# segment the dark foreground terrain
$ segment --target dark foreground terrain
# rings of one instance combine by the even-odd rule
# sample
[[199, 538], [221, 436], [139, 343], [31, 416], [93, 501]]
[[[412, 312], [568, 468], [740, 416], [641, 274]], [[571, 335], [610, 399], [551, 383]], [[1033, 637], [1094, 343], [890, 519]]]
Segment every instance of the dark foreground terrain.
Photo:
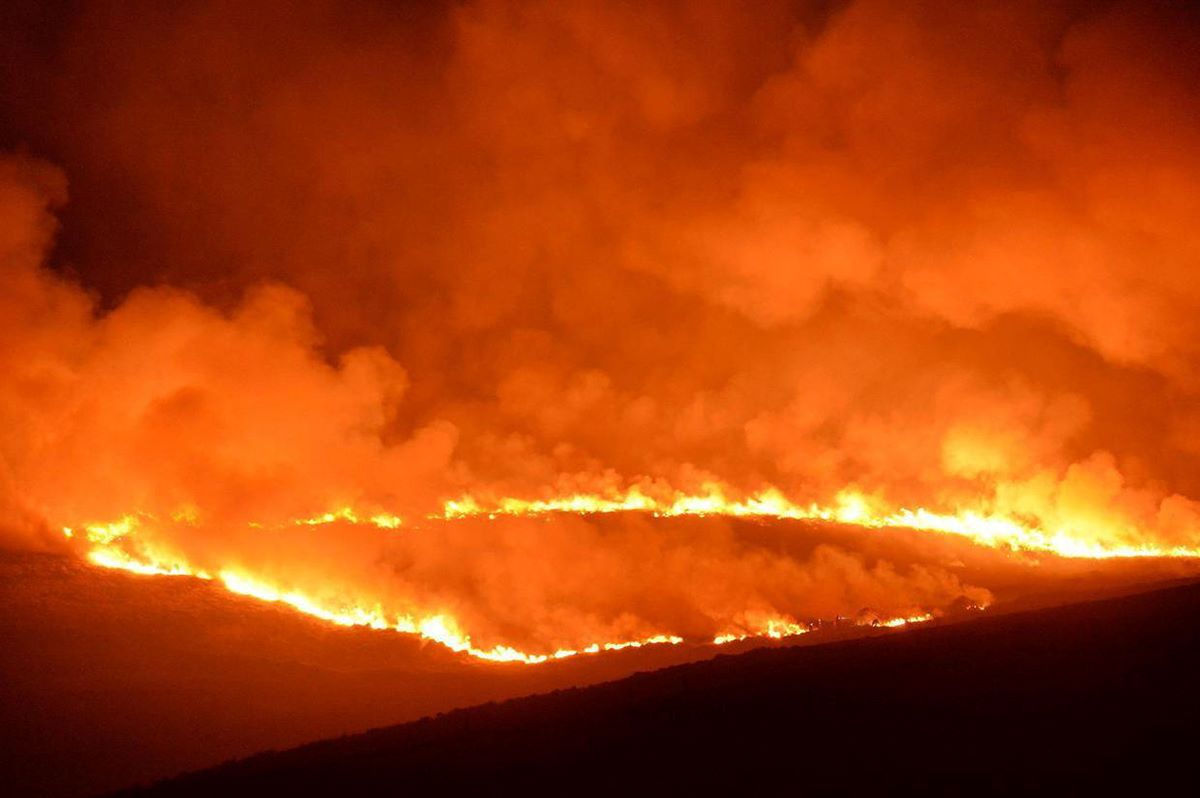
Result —
[[182, 578], [143, 577], [89, 567], [68, 557], [0, 551], [0, 797], [77, 798], [212, 765], [228, 759], [411, 720], [450, 709], [570, 686], [600, 682], [710, 654], [681, 647], [660, 647], [564, 661], [536, 668], [480, 662], [401, 634], [331, 626], [279, 606], [229, 594], [211, 583]]
[[760, 650], [638, 675], [611, 683], [456, 711], [417, 722], [258, 756], [125, 794], [138, 796], [389, 795], [419, 791], [560, 794], [607, 791], [662, 794], [785, 785], [794, 793], [848, 794], [930, 792], [967, 795], [986, 793], [1112, 794], [1114, 790], [1195, 795], [1200, 783], [1195, 756], [1197, 713], [1200, 708], [1200, 583], [1141, 594], [807, 648]]
[[[717, 649], [710, 645], [651, 646], [536, 665], [483, 663], [393, 632], [336, 627], [298, 614], [287, 608], [230, 594], [212, 583], [186, 578], [144, 577], [94, 568], [64, 554], [0, 551], [0, 794], [38, 798], [78, 798], [212, 766], [225, 761], [409, 721], [462, 707], [618, 679], [628, 675], [768, 645], [758, 639]], [[1019, 557], [950, 537], [894, 530], [886, 534], [829, 524], [771, 523], [680, 518], [655, 520], [678, 536], [712, 533], [712, 525], [728, 526], [730, 535], [803, 559], [816, 544], [831, 544], [901, 568], [928, 561], [946, 564], [966, 583], [988, 586], [997, 600], [986, 615], [1074, 603], [1166, 580], [1200, 576], [1200, 563], [1183, 560], [1090, 561]], [[888, 731], [891, 720], [869, 717], [861, 727], [823, 735], [820, 702], [849, 700], [821, 688], [822, 668], [857, 667], [863, 664], [818, 666], [815, 675], [797, 677], [819, 692], [800, 695], [780, 717], [782, 752], [775, 763], [752, 751], [669, 765], [667, 772], [740, 773], [778, 768], [812, 770], [822, 766], [821, 741], [852, 752], [855, 763], [875, 763], [897, 735], [906, 741], [924, 716], [894, 720], [903, 733]], [[644, 723], [660, 706], [613, 704], [612, 717], [599, 712], [614, 698], [566, 698], [561, 723], [590, 724], [598, 749], [588, 781], [626, 775], [615, 749], [603, 754], [605, 735], [626, 739], [622, 724]], [[852, 637], [894, 632], [840, 624], [774, 645], [818, 647]], [[640, 682], [670, 698], [662, 711], [704, 713], [704, 707], [679, 696], [678, 676]], [[771, 719], [749, 715], [724, 725], [705, 722], [690, 733], [741, 735]], [[929, 721], [922, 745], [936, 745], [940, 735], [969, 741], [980, 729], [942, 729]], [[594, 521], [618, 532], [625, 520], [616, 514]], [[545, 741], [547, 763], [566, 755]], [[429, 726], [442, 736], [462, 720]], [[671, 752], [655, 747], [648, 756], [668, 757]], [[870, 683], [861, 698], [871, 710]], [[741, 700], [733, 692], [713, 700]], [[780, 660], [785, 680], [791, 660]], [[866, 676], [846, 682], [857, 689]]]

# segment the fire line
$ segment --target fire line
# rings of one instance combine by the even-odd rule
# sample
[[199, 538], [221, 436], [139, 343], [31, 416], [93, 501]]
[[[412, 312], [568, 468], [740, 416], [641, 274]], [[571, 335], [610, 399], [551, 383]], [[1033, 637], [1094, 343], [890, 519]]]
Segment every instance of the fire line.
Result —
[[[995, 549], [1043, 553], [1066, 558], [1200, 557], [1200, 549], [1106, 544], [1072, 534], [1070, 530], [1042, 530], [1006, 516], [970, 511], [941, 513], [922, 508], [902, 508], [882, 512], [878, 502], [854, 490], [841, 491], [831, 505], [793, 503], [777, 490], [769, 489], [740, 500], [730, 499], [715, 485], [703, 493], [658, 499], [635, 488], [618, 495], [577, 494], [538, 500], [507, 498], [488, 503], [469, 496], [446, 502], [442, 512], [429, 517], [444, 520], [483, 517], [567, 514], [645, 513], [660, 517], [723, 516], [752, 519], [825, 521], [872, 529], [902, 528], [966, 537], [973, 543]], [[196, 568], [176, 554], [156, 549], [137, 536], [143, 524], [154, 519], [134, 514], [112, 522], [62, 528], [65, 536], [85, 542], [87, 560], [96, 566], [145, 575], [185, 576], [217, 582], [232, 593], [285, 605], [301, 613], [339, 626], [372, 628], [411, 634], [481, 660], [534, 664], [586, 654], [655, 645], [679, 645], [685, 639], [665, 631], [638, 639], [594, 642], [588, 645], [545, 653], [528, 652], [505, 644], [481, 649], [449, 613], [388, 615], [381, 607], [330, 607], [299, 591], [281, 588], [236, 569], [212, 571]], [[808, 633], [811, 627], [790, 617], [761, 617], [753, 628], [724, 630], [707, 642], [718, 645], [755, 638], [780, 639]], [[386, 513], [364, 513], [345, 507], [291, 522], [296, 525], [317, 526], [338, 522], [393, 531], [405, 529], [401, 517]], [[897, 627], [931, 620], [935, 615], [925, 612], [873, 621], [876, 626]], [[183, 519], [195, 523], [194, 515]]]

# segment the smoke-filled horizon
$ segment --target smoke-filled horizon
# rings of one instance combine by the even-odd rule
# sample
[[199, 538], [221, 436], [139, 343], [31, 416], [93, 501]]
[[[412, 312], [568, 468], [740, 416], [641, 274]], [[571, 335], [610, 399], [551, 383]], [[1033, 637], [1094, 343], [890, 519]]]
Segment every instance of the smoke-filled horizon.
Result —
[[[171, 528], [172, 546], [221, 561], [250, 555], [238, 548], [212, 553], [230, 525], [281, 523], [346, 507], [420, 517], [454, 498], [722, 490], [740, 496], [772, 487], [799, 502], [829, 502], [849, 488], [885, 506], [980, 511], [1112, 546], [1200, 547], [1200, 104], [1195, 11], [1174, 3], [902, 3], [859, 0], [842, 3], [314, 3], [65, 4], [15, 3], [5, 13], [0, 88], [0, 259], [5, 273], [0, 305], [0, 523], [11, 546], [59, 538], [62, 525], [108, 522], [131, 513], [195, 522]], [[718, 609], [693, 595], [700, 612], [724, 619], [749, 606], [791, 616], [803, 599], [763, 587], [747, 559], [721, 548], [663, 553], [585, 530], [544, 551], [525, 540], [488, 568], [554, 570], [590, 557], [665, 559], [721, 584], [720, 550], [730, 564]], [[582, 588], [554, 584], [528, 601], [555, 602], [593, 620], [654, 604], [632, 587], [599, 609], [578, 600]], [[972, 591], [941, 572], [907, 581], [938, 586], [936, 603], [893, 586], [897, 609], [949, 602]], [[330, 545], [347, 573], [378, 565], [378, 546]], [[857, 564], [829, 570], [822, 554], [804, 565], [849, 585], [848, 570], [879, 566], [838, 550]], [[585, 644], [588, 635], [558, 632], [516, 638]], [[439, 565], [424, 584], [446, 584]]]

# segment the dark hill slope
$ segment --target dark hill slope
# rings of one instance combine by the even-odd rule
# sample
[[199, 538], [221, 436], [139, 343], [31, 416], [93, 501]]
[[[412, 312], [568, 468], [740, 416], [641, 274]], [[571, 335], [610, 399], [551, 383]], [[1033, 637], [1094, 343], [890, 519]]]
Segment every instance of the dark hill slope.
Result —
[[706, 648], [656, 647], [567, 660], [537, 667], [479, 662], [405, 635], [366, 629], [346, 629], [303, 616], [284, 607], [230, 594], [210, 582], [180, 578], [145, 577], [93, 568], [63, 556], [0, 551], [0, 798], [77, 798], [202, 768], [269, 748], [282, 749], [333, 736], [409, 721], [450, 709], [572, 686], [605, 682], [632, 673], [712, 655]]
[[784, 784], [798, 794], [931, 792], [966, 795], [1003, 792], [1110, 793], [1117, 788], [1195, 793], [1200, 781], [1194, 761], [1200, 695], [1200, 585], [1192, 584], [1148, 593], [810, 648], [760, 650], [634, 676], [612, 683], [461, 710], [418, 722], [257, 756], [130, 793], [137, 796], [400, 795], [424, 789], [549, 794], [609, 792], [672, 794]]

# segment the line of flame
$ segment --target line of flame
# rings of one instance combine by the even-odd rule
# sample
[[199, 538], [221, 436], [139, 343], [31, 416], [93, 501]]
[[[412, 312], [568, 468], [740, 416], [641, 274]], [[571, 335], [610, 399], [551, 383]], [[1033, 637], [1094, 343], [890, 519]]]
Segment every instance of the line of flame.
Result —
[[[343, 627], [364, 627], [415, 635], [472, 657], [493, 662], [514, 662], [536, 664], [582, 655], [655, 645], [680, 645], [685, 639], [676, 635], [661, 633], [634, 640], [599, 642], [575, 649], [560, 649], [548, 654], [532, 653], [501, 644], [487, 650], [477, 647], [452, 616], [442, 613], [424, 616], [404, 615], [389, 617], [380, 606], [331, 608], [299, 591], [282, 589], [249, 575], [228, 569], [213, 573], [195, 568], [177, 554], [149, 548], [136, 535], [142, 523], [141, 516], [129, 515], [111, 523], [87, 525], [81, 528], [82, 536], [90, 545], [86, 557], [93, 565], [142, 575], [187, 577], [218, 582], [230, 592], [263, 601], [283, 604], [305, 615]], [[757, 638], [782, 639], [808, 633], [811, 628], [788, 617], [762, 619], [746, 628], [717, 634], [710, 642], [719, 645]], [[893, 627], [932, 619], [932, 615], [922, 614], [878, 622], [874, 625]], [[350, 523], [377, 523], [372, 519], [360, 520], [356, 514], [349, 511], [327, 514]], [[333, 523], [322, 515], [315, 519], [301, 519], [296, 524]], [[136, 541], [139, 551], [137, 556], [131, 554], [120, 544]], [[69, 539], [77, 536], [76, 528], [64, 527], [63, 532]], [[375, 524], [391, 530], [390, 524]]]
[[[455, 651], [486, 661], [536, 664], [588, 654], [657, 645], [678, 645], [685, 642], [684, 637], [668, 634], [658, 634], [639, 639], [616, 642], [599, 642], [575, 649], [559, 649], [549, 654], [534, 654], [509, 646], [498, 645], [487, 650], [473, 645], [469, 634], [462, 632], [454, 618], [444, 613], [421, 617], [405, 615], [389, 621], [381, 607], [330, 609], [300, 592], [281, 590], [254, 578], [229, 570], [220, 571], [214, 576], [202, 570], [194, 570], [180, 562], [154, 558], [137, 559], [118, 549], [100, 547], [89, 552], [88, 560], [97, 566], [125, 571], [141, 575], [182, 576], [218, 581], [230, 592], [262, 601], [283, 604], [305, 615], [343, 627], [364, 627], [415, 635]], [[786, 618], [768, 619], [755, 630], [717, 634], [710, 642], [716, 646], [753, 639], [784, 639], [810, 633], [811, 627]], [[892, 628], [931, 620], [936, 616], [925, 613], [875, 622], [871, 625]]]
[[[838, 494], [833, 505], [795, 504], [776, 489], [768, 489], [741, 500], [728, 499], [719, 486], [712, 485], [703, 494], [677, 494], [662, 500], [634, 488], [618, 495], [578, 494], [538, 500], [504, 498], [488, 503], [469, 496], [445, 503], [442, 513], [430, 517], [446, 520], [474, 517], [529, 516], [563, 513], [586, 515], [626, 512], [647, 513], [662, 517], [693, 516], [723, 516], [756, 519], [821, 520], [869, 528], [907, 528], [961, 536], [985, 547], [1048, 553], [1063, 557], [1100, 559], [1124, 557], [1200, 558], [1200, 548], [1116, 544], [1088, 540], [1065, 529], [1049, 532], [1004, 515], [969, 510], [947, 515], [922, 508], [881, 511], [875, 500], [851, 489]], [[563, 649], [547, 654], [536, 654], [501, 645], [488, 649], [478, 648], [450, 614], [387, 616], [380, 607], [330, 608], [300, 592], [277, 588], [253, 576], [227, 569], [214, 574], [195, 568], [175, 554], [148, 549], [136, 534], [143, 516], [130, 515], [109, 523], [85, 525], [79, 529], [89, 545], [86, 558], [97, 566], [148, 575], [185, 576], [218, 581], [231, 592], [289, 606], [302, 613], [338, 625], [387, 629], [415, 635], [479, 659], [533, 664], [585, 654], [651, 645], [683, 643], [681, 637], [662, 633], [635, 640], [596, 643], [577, 649]], [[811, 629], [791, 618], [763, 619], [750, 626], [717, 634], [711, 642], [721, 644], [754, 638], [780, 639], [807, 633]], [[292, 524], [310, 526], [336, 523], [367, 524], [394, 531], [405, 523], [399, 516], [384, 513], [366, 514], [347, 506], [315, 516], [293, 520]], [[894, 627], [930, 620], [928, 613], [877, 621], [877, 626]], [[178, 523], [198, 523], [196, 510], [188, 508], [172, 516]], [[137, 538], [136, 557], [121, 545]], [[62, 528], [68, 538], [76, 536], [76, 528]]]
[[985, 547], [1049, 553], [1068, 558], [1104, 559], [1113, 558], [1200, 558], [1200, 548], [1180, 546], [1164, 547], [1147, 543], [1119, 544], [1090, 540], [1066, 528], [1047, 531], [1004, 514], [965, 510], [950, 514], [920, 508], [878, 509], [879, 502], [853, 489], [840, 492], [832, 505], [794, 503], [772, 487], [741, 500], [728, 499], [719, 486], [712, 485], [702, 494], [679, 494], [662, 501], [635, 488], [618, 495], [577, 494], [541, 500], [506, 498], [485, 504], [469, 496], [445, 503], [442, 519], [552, 514], [550, 513], [603, 514], [622, 512], [645, 512], [661, 517], [698, 516], [724, 516], [755, 519], [819, 520], [869, 528], [900, 528], [959, 535]]

